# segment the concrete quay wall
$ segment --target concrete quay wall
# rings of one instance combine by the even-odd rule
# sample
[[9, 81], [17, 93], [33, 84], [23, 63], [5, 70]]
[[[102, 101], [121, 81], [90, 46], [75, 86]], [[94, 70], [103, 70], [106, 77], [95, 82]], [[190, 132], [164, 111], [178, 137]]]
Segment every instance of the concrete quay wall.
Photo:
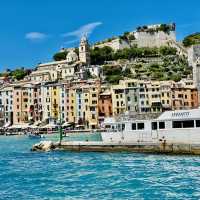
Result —
[[177, 144], [157, 143], [145, 143], [125, 144], [119, 144], [103, 143], [99, 143], [95, 142], [91, 143], [91, 142], [87, 144], [83, 142], [64, 142], [57, 146], [57, 149], [62, 150], [70, 151], [83, 152], [135, 152], [146, 153], [150, 153], [161, 154], [159, 153], [168, 154], [185, 154], [196, 155], [200, 155], [200, 144]]

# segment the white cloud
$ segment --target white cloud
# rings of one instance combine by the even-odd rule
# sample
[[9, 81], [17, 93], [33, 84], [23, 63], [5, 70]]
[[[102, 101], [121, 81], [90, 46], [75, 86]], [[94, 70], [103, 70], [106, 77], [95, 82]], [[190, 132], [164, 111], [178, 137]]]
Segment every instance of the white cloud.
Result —
[[88, 36], [93, 32], [95, 28], [103, 24], [101, 23], [103, 22], [92, 22], [94, 23], [90, 23], [80, 27], [80, 28], [72, 32], [66, 33], [61, 35], [64, 37], [74, 36], [78, 38], [80, 38], [84, 36], [90, 37]]
[[80, 39], [76, 39], [74, 40], [70, 40], [63, 43], [66, 45], [68, 45], [73, 44], [80, 41], [78, 40]]
[[26, 34], [25, 37], [25, 38], [29, 40], [36, 41], [42, 40], [48, 37], [47, 36], [47, 35], [43, 33], [39, 32], [30, 32]]

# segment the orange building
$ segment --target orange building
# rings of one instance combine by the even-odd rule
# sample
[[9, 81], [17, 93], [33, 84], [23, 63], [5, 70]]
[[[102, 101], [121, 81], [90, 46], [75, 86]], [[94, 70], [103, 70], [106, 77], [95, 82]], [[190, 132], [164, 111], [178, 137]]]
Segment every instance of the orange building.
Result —
[[13, 123], [15, 124], [19, 124], [28, 123], [28, 111], [29, 113], [28, 106], [28, 92], [27, 88], [24, 88], [20, 86], [16, 86], [14, 87], [13, 96]]
[[99, 106], [98, 104], [99, 108], [99, 124], [101, 124], [104, 120], [105, 117], [112, 117], [113, 113], [112, 106], [112, 96], [110, 91], [108, 90], [105, 91], [99, 94]]
[[198, 90], [192, 85], [187, 85], [187, 82], [184, 87], [182, 85], [178, 84], [174, 85], [172, 88], [172, 110], [185, 109], [189, 109], [198, 108], [199, 104], [198, 95]]

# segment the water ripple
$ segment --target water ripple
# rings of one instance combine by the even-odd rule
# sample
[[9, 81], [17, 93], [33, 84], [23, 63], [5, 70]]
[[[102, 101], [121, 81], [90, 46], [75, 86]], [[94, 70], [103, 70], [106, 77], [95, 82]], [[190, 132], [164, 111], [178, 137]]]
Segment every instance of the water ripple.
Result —
[[31, 144], [36, 142], [23, 137], [0, 137], [0, 199], [5, 200], [11, 200], [15, 199], [26, 200], [65, 200], [112, 199], [120, 200], [123, 199], [152, 199], [200, 199], [200, 191], [199, 187], [200, 183], [200, 157], [155, 155], [123, 153], [78, 153], [64, 152], [34, 153], [29, 151]]

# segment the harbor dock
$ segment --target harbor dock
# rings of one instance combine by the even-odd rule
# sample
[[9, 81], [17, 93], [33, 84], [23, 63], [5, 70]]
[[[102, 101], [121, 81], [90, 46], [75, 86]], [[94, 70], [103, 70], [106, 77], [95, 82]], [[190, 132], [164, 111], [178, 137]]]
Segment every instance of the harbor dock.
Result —
[[119, 143], [115, 143], [93, 142], [61, 142], [61, 144], [58, 142], [43, 141], [39, 143], [34, 145], [31, 150], [34, 151], [41, 151], [60, 150], [64, 151], [85, 152], [132, 152], [145, 153], [166, 154], [181, 154], [196, 155], [200, 155], [200, 144], [187, 144], [165, 143], [166, 142], [158, 143], [126, 143], [127, 144]]

